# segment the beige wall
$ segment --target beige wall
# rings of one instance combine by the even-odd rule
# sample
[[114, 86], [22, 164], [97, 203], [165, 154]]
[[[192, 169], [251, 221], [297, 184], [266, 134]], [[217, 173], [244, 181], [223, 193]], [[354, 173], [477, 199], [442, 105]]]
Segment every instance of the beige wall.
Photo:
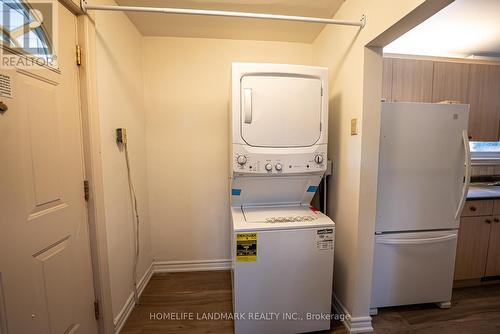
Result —
[[[334, 276], [334, 293], [353, 318], [369, 320], [368, 316], [371, 292], [371, 279], [376, 202], [379, 125], [382, 65], [380, 49], [369, 49], [364, 47], [371, 41], [426, 1], [422, 0], [395, 1], [389, 0], [371, 1], [351, 0], [342, 5], [334, 18], [352, 20], [367, 15], [367, 23], [365, 28], [359, 31], [353, 27], [329, 26], [323, 30], [313, 44], [313, 64], [330, 68], [329, 158], [334, 162], [334, 173], [329, 186], [329, 214], [336, 223], [336, 238]], [[357, 118], [359, 133], [356, 137], [349, 134], [352, 118]], [[418, 24], [422, 19], [422, 12], [419, 18], [409, 19], [407, 25]], [[446, 1], [434, 1], [434, 3], [442, 3]]]
[[145, 94], [147, 110], [147, 123], [146, 128], [151, 228], [154, 260], [159, 261], [188, 261], [229, 259], [229, 189], [228, 153], [229, 143], [229, 91], [231, 63], [236, 61], [311, 64], [312, 48], [310, 44], [229, 40], [157, 37], [145, 37], [143, 45]]
[[138, 200], [141, 223], [140, 233], [141, 251], [137, 278], [142, 277], [152, 262], [149, 221], [146, 162], [144, 97], [142, 71], [142, 37], [123, 13], [95, 12], [97, 78], [96, 76], [100, 131], [100, 147], [101, 151], [105, 218], [108, 252], [109, 270], [113, 317], [116, 318], [120, 313], [133, 292], [132, 283], [132, 263], [134, 255], [133, 230], [133, 217], [129, 193], [124, 152], [118, 148], [115, 138], [115, 129], [121, 127], [127, 129], [132, 176]]

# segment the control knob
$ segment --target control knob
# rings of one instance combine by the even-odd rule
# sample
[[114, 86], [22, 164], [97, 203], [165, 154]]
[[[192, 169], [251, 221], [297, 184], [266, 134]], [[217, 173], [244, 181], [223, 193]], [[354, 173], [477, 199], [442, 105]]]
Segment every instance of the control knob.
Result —
[[242, 166], [247, 162], [247, 158], [245, 156], [241, 155], [240, 155], [238, 156], [237, 157], [237, 163], [241, 166]]
[[269, 163], [268, 162], [265, 166], [265, 169], [268, 171], [272, 171], [272, 165]]
[[321, 155], [317, 155], [314, 157], [314, 161], [318, 164], [321, 164], [323, 161], [323, 156]]
[[282, 164], [281, 163], [277, 163], [275, 166], [275, 169], [278, 171], [282, 171]]

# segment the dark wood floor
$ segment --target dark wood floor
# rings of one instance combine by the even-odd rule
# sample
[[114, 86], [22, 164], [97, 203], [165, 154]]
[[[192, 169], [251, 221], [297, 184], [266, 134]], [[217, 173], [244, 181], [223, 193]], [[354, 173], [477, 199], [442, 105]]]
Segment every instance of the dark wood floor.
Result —
[[[199, 315], [218, 312], [227, 313], [232, 312], [232, 302], [230, 276], [229, 271], [212, 271], [208, 272], [175, 273], [154, 275], [142, 295], [139, 306], [133, 311], [121, 333], [126, 334], [195, 333], [232, 333], [232, 320], [198, 320], [180, 319], [174, 320], [160, 319], [172, 312], [179, 317], [184, 313]], [[395, 334], [405, 333], [418, 334], [500, 334], [500, 284], [480, 287], [454, 289], [451, 309], [442, 310], [433, 305], [423, 305], [383, 309], [373, 319], [374, 333]], [[333, 322], [330, 333], [341, 334], [347, 333], [341, 323]], [[156, 315], [160, 320], [150, 319]]]

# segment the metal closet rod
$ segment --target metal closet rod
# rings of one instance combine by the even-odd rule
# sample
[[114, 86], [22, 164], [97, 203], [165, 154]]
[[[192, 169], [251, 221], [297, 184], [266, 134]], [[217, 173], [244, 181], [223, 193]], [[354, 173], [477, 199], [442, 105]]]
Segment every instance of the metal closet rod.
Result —
[[84, 12], [89, 10], [117, 11], [163, 13], [168, 14], [199, 15], [228, 17], [249, 18], [290, 21], [294, 21], [312, 23], [330, 24], [352, 26], [364, 27], [366, 19], [364, 14], [359, 21], [352, 21], [329, 19], [313, 17], [283, 15], [229, 11], [207, 10], [173, 8], [142, 7], [126, 6], [94, 5], [87, 4], [85, 0], [81, 0], [81, 7]]

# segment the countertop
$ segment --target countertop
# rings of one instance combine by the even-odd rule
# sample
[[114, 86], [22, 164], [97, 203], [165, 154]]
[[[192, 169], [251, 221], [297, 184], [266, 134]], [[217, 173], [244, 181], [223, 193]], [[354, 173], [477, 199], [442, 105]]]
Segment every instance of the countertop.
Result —
[[480, 183], [476, 184], [472, 183], [469, 187], [469, 192], [468, 190], [467, 198], [468, 200], [485, 199], [500, 199], [500, 186], [488, 186], [488, 185], [484, 183]]

